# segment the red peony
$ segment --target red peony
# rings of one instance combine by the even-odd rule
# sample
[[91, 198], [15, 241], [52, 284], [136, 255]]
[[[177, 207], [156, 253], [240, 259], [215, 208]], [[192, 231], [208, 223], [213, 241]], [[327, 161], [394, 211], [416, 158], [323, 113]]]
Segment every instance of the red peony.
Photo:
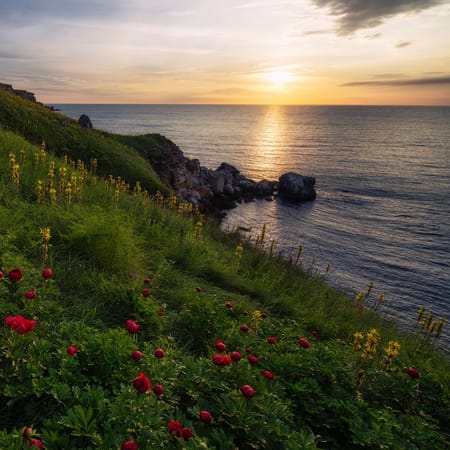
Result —
[[238, 351], [234, 351], [230, 353], [230, 356], [233, 361], [237, 361], [236, 362], [241, 360], [241, 355]]
[[6, 326], [20, 334], [24, 334], [30, 332], [36, 327], [37, 323], [35, 320], [30, 320], [20, 315], [18, 316], [9, 316], [5, 318], [5, 322]]
[[68, 354], [68, 355], [72, 356], [79, 352], [81, 350], [75, 346], [69, 346], [69, 348], [68, 346], [66, 350]]
[[137, 444], [132, 440], [127, 440], [129, 441], [124, 441], [121, 446], [121, 450], [137, 450], [138, 448]]
[[143, 290], [142, 288], [141, 294], [143, 297], [147, 297], [150, 296], [151, 291], [149, 290], [151, 289], [145, 288]]
[[245, 325], [240, 326], [240, 330], [244, 332], [248, 332], [250, 331], [250, 327], [248, 325], [244, 324]]
[[131, 353], [131, 355], [132, 359], [137, 361], [142, 359], [143, 355], [142, 351], [136, 350]]
[[406, 370], [406, 372], [410, 377], [416, 379], [421, 377], [419, 370], [413, 367], [408, 367]]
[[231, 301], [227, 301], [225, 304], [226, 308], [231, 309], [233, 308], [233, 303]]
[[33, 433], [33, 432], [32, 428], [28, 427], [24, 427], [22, 430], [22, 435], [24, 439], [30, 439]]
[[149, 278], [145, 278], [143, 281], [144, 284], [149, 284], [151, 283], [151, 279]]
[[0, 279], [1, 281], [4, 277], [4, 275], [2, 271], [0, 271]]
[[248, 399], [252, 398], [255, 394], [255, 392], [253, 388], [249, 385], [243, 385], [240, 387], [240, 391], [243, 396]]
[[165, 353], [163, 349], [159, 348], [154, 351], [154, 355], [155, 357], [160, 359], [164, 357], [165, 355]]
[[187, 427], [183, 427], [185, 428], [182, 428], [182, 436], [185, 441], [187, 441], [193, 436], [193, 432], [191, 428]]
[[130, 334], [135, 334], [139, 331], [140, 327], [134, 320], [129, 319], [129, 320], [126, 321], [125, 328]]
[[226, 366], [230, 365], [232, 360], [230, 356], [226, 355], [218, 354], [214, 354], [212, 358], [214, 364], [215, 364], [219, 366]]
[[303, 348], [308, 348], [310, 347], [310, 343], [309, 342], [306, 338], [303, 337], [298, 340], [298, 344]]
[[248, 356], [248, 361], [252, 364], [258, 364], [259, 362], [259, 358], [251, 354], [249, 355]]
[[220, 351], [226, 351], [226, 344], [219, 340], [216, 340], [215, 344], [215, 348]]
[[30, 290], [25, 293], [25, 298], [28, 299], [34, 299], [36, 296], [36, 291], [34, 290]]
[[42, 441], [38, 439], [32, 439], [30, 440], [29, 441], [29, 447], [35, 447], [39, 449], [43, 450], [44, 448]]
[[270, 344], [276, 344], [277, 342], [277, 341], [276, 337], [271, 336], [267, 338], [267, 342]]
[[202, 422], [210, 424], [213, 418], [209, 411], [203, 410], [199, 412], [199, 418]]
[[182, 435], [182, 424], [178, 421], [169, 421], [168, 423], [168, 427], [170, 432], [175, 434], [179, 437], [183, 436]]
[[152, 385], [150, 380], [142, 371], [135, 379], [134, 377], [133, 384], [134, 388], [140, 393], [145, 393], [150, 389]]
[[155, 394], [155, 395], [159, 396], [163, 395], [164, 391], [164, 389], [162, 385], [158, 384], [153, 386], [153, 391]]
[[202, 288], [201, 287], [197, 287], [195, 288], [196, 292], [201, 293], [202, 292]]
[[274, 374], [272, 372], [265, 370], [263, 370], [262, 373], [262, 375], [266, 378], [271, 380], [274, 379]]
[[23, 276], [22, 270], [18, 268], [14, 268], [16, 269], [11, 270], [8, 275], [9, 280], [13, 282], [17, 282], [21, 280]]
[[48, 268], [44, 268], [42, 272], [42, 276], [44, 279], [48, 279], [52, 278], [53, 274], [52, 269]]

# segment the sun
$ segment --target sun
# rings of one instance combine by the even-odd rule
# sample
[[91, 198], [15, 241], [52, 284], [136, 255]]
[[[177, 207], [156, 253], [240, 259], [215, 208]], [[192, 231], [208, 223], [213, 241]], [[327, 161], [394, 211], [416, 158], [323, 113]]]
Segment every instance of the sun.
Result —
[[271, 72], [266, 72], [262, 75], [265, 80], [275, 85], [281, 86], [293, 80], [293, 78], [294, 78], [292, 73], [288, 71], [273, 71]]

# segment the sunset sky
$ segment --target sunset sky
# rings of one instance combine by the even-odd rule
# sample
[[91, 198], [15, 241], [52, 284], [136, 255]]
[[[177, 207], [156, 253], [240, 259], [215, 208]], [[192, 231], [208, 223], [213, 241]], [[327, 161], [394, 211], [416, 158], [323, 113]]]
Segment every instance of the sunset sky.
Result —
[[242, 0], [12, 0], [0, 0], [0, 81], [34, 92], [43, 103], [152, 103], [275, 104], [403, 104], [450, 105], [450, 2], [438, 0]]

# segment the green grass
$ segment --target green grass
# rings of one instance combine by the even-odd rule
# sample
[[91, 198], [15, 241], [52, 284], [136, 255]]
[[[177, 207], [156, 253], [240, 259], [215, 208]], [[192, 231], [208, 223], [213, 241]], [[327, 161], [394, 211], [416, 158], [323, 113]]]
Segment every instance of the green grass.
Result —
[[[0, 449], [28, 449], [21, 429], [28, 425], [48, 449], [119, 449], [126, 440], [134, 440], [140, 449], [172, 448], [247, 449], [365, 449], [449, 449], [449, 360], [435, 348], [435, 334], [416, 328], [407, 334], [400, 332], [374, 312], [327, 285], [325, 276], [269, 255], [259, 247], [245, 242], [241, 258], [234, 253], [241, 237], [221, 233], [216, 222], [202, 218], [202, 227], [197, 226], [200, 216], [161, 205], [161, 200], [98, 177], [89, 168], [80, 170], [50, 153], [34, 158], [39, 149], [14, 132], [2, 118], [0, 133], [0, 271], [0, 319], [20, 315], [37, 321], [36, 329], [21, 335], [3, 324], [0, 328]], [[363, 349], [352, 350], [354, 332], [366, 333], [375, 328], [380, 334], [379, 342], [367, 358], [362, 357]], [[226, 343], [226, 355], [238, 350], [243, 359], [222, 367], [212, 363], [216, 339]], [[132, 381], [142, 372], [165, 389], [163, 395], [137, 393]], [[175, 419], [194, 432], [187, 441], [170, 433], [167, 423]], [[386, 369], [384, 352], [390, 341], [399, 341], [401, 348]], [[51, 228], [48, 258], [44, 259], [42, 228]], [[132, 318], [141, 326], [137, 334], [126, 333], [125, 321]], [[75, 176], [80, 192], [72, 191], [69, 203], [66, 181]], [[21, 268], [24, 277], [16, 283], [7, 278], [13, 268]], [[253, 386], [255, 396], [246, 400], [239, 388], [246, 384]], [[53, 160], [55, 193], [52, 199], [47, 189]], [[199, 411], [208, 410], [214, 418], [210, 425], [199, 420]], [[53, 278], [45, 281], [41, 276], [42, 267], [52, 267]], [[416, 367], [422, 376], [414, 380], [406, 372], [407, 367]], [[130, 357], [133, 350], [140, 350], [144, 357], [137, 362]], [[11, 169], [10, 152], [17, 163], [15, 183]], [[160, 360], [153, 355], [155, 348], [162, 348], [166, 355]], [[297, 340], [306, 337], [311, 347], [302, 349]], [[248, 351], [260, 360], [255, 366], [247, 360]], [[80, 348], [72, 357], [65, 350], [69, 345]], [[28, 300], [24, 293], [35, 289], [36, 297]], [[39, 179], [44, 183], [43, 193], [35, 191]], [[44, 124], [37, 130], [48, 143]], [[263, 369], [274, 374], [272, 381], [262, 374]], [[277, 338], [275, 345], [267, 342], [269, 335]], [[143, 296], [143, 288], [150, 289], [151, 295]], [[245, 323], [250, 331], [240, 330]]]

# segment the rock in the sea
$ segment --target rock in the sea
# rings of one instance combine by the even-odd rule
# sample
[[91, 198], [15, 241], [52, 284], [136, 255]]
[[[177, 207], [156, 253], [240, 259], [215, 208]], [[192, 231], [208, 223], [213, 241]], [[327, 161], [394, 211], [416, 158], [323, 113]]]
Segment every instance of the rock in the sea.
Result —
[[282, 175], [279, 179], [278, 189], [280, 197], [293, 201], [308, 201], [316, 199], [316, 192], [314, 188], [315, 182], [316, 181], [314, 177], [307, 177], [293, 172], [289, 172]]
[[92, 123], [90, 119], [87, 115], [84, 114], [80, 116], [80, 117], [78, 120], [78, 124], [83, 128], [92, 129], [93, 127]]

